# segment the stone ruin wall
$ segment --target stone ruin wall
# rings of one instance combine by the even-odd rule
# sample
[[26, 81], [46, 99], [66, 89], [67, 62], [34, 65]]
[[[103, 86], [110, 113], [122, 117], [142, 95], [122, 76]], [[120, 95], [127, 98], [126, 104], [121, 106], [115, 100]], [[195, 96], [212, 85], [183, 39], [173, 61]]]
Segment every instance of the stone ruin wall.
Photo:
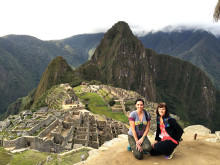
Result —
[[45, 129], [37, 136], [40, 137], [41, 137], [41, 138], [45, 136], [57, 125], [58, 125], [59, 121], [57, 118], [55, 121], [54, 121]]
[[17, 127], [11, 131], [12, 133], [23, 134], [27, 136], [31, 136], [32, 135], [36, 132], [41, 128], [44, 126], [46, 126], [50, 124], [54, 119], [55, 121], [55, 118], [54, 117], [50, 115], [51, 116], [48, 116], [45, 120], [41, 121], [35, 126], [31, 128], [29, 129], [31, 130], [25, 130], [19, 129], [21, 130], [16, 130]]
[[63, 148], [64, 147], [67, 145], [68, 141], [71, 137], [71, 135], [72, 137], [75, 129], [75, 126], [74, 125], [72, 126], [71, 127], [68, 133], [67, 134], [66, 138], [65, 136], [62, 144]]
[[28, 148], [36, 150], [43, 152], [54, 152], [58, 153], [64, 151], [64, 148], [60, 145], [55, 144], [52, 140], [46, 140], [46, 141], [41, 138], [30, 136], [23, 136], [25, 137], [16, 138], [18, 139], [8, 141], [4, 141], [3, 147], [6, 148], [16, 147], [14, 148], [17, 149], [30, 147]]
[[52, 116], [50, 114], [45, 120], [41, 122], [30, 130], [29, 132], [28, 130], [28, 135], [32, 135], [36, 132], [41, 128], [45, 126], [49, 126], [47, 125], [52, 124], [50, 123], [56, 119]]

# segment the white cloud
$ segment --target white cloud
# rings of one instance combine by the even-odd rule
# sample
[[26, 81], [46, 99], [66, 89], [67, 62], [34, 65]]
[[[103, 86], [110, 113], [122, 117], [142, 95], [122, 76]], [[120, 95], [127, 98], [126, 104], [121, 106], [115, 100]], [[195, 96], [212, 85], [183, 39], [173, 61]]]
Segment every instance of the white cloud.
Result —
[[2, 0], [0, 3], [1, 8], [0, 13], [1, 27], [0, 36], [11, 34], [25, 34], [35, 36], [41, 39], [59, 39], [69, 37], [73, 35], [84, 33], [91, 33], [103, 31], [106, 31], [119, 21], [126, 21], [134, 32], [141, 31], [157, 30], [167, 26], [188, 25], [196, 24], [197, 26], [204, 25], [209, 26], [211, 30], [214, 27], [219, 27], [220, 23], [213, 23], [212, 17], [217, 0], [110, 0], [61, 0], [6, 0]]

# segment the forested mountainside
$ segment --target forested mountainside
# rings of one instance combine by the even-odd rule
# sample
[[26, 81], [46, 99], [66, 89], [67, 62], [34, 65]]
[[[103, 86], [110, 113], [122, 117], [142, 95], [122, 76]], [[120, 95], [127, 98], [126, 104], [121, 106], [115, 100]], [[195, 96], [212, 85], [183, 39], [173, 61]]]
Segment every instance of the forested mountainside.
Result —
[[47, 95], [49, 90], [56, 85], [58, 85], [62, 83], [68, 83], [74, 80], [74, 74], [72, 68], [69, 66], [64, 58], [60, 56], [58, 56], [51, 61], [47, 67], [40, 81], [36, 90], [32, 91], [25, 97], [17, 99], [16, 102], [12, 103], [8, 108], [6, 114], [5, 112], [5, 117], [9, 116], [10, 115], [17, 114], [23, 110], [30, 109], [33, 107], [36, 108], [47, 106], [45, 102], [45, 99]]
[[142, 37], [139, 37], [145, 47], [150, 48], [161, 54], [167, 54], [181, 59], [185, 61], [188, 61], [193, 64], [200, 68], [205, 72], [219, 90], [220, 88], [220, 42], [219, 38], [208, 32], [203, 30], [183, 30], [184, 31], [161, 32], [163, 31], [152, 33], [152, 32]]

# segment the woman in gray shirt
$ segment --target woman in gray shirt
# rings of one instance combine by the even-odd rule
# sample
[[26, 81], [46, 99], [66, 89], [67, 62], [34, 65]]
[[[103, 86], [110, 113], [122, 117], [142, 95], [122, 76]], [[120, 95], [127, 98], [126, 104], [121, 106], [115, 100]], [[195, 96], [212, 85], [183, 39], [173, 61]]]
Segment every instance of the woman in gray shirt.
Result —
[[143, 159], [143, 152], [150, 152], [151, 150], [151, 144], [147, 136], [150, 126], [150, 122], [151, 118], [149, 113], [144, 110], [143, 111], [144, 105], [144, 100], [142, 99], [137, 99], [135, 102], [135, 103], [137, 110], [131, 112], [129, 118], [130, 128], [128, 132], [128, 141], [134, 156], [138, 159], [140, 160]]

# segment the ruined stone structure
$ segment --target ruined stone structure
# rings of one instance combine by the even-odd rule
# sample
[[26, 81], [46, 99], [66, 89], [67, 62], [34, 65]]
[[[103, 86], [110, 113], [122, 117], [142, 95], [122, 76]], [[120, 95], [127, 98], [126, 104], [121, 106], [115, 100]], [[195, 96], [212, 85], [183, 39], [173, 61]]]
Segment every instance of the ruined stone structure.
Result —
[[50, 114], [46, 118], [37, 120], [23, 120], [18, 124], [19, 125], [10, 131], [13, 133], [22, 136], [12, 140], [6, 139], [3, 140], [3, 147], [6, 148], [18, 149], [23, 148], [27, 148], [38, 150], [44, 152], [61, 152], [65, 150], [68, 150], [82, 146], [87, 146], [97, 148], [103, 144], [104, 142], [112, 139], [122, 133], [127, 133], [128, 129], [123, 123], [115, 121], [111, 119], [106, 119], [105, 121], [101, 121], [97, 120], [93, 114], [86, 110], [80, 110], [78, 111], [74, 110], [70, 110], [62, 113], [64, 116], [62, 120]]

